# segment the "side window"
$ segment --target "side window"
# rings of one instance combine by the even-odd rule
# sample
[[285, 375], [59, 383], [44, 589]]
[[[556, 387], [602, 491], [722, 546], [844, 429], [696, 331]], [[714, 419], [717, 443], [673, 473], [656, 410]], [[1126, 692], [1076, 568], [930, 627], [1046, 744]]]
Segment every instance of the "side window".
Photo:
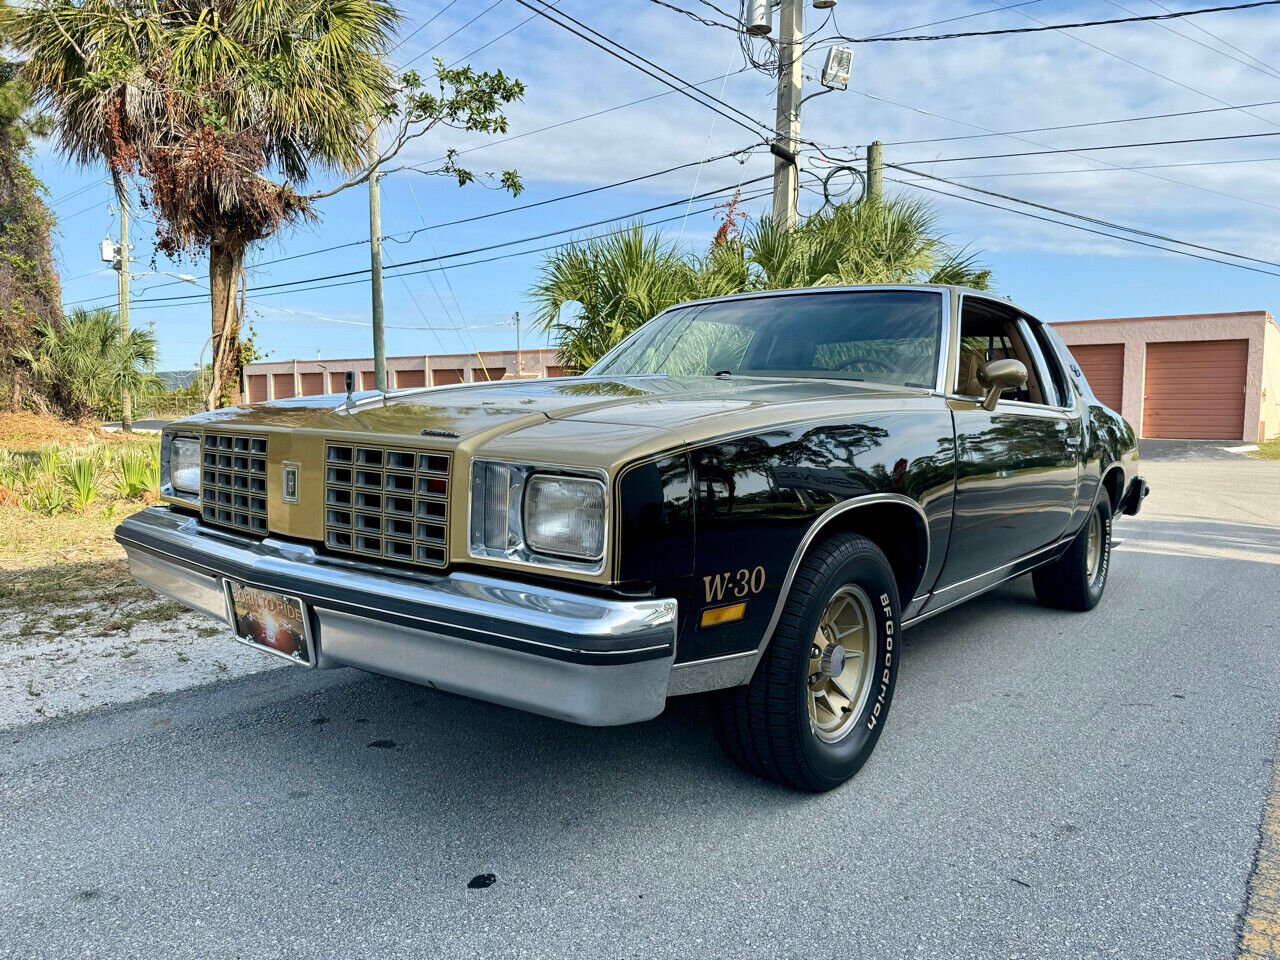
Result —
[[1037, 352], [1040, 368], [1044, 373], [1044, 379], [1051, 387], [1057, 398], [1051, 402], [1059, 406], [1068, 407], [1072, 406], [1072, 393], [1058, 354], [1044, 324], [1030, 318], [1024, 318], [1024, 322], [1032, 334], [1033, 345], [1038, 348]]
[[1039, 323], [1023, 315], [1018, 322], [1018, 328], [1034, 362], [1044, 403], [1053, 406], [1068, 406], [1069, 402], [1063, 393], [1061, 372], [1050, 362], [1035, 330]]
[[1052, 395], [1047, 402], [1041, 386], [1039, 368], [1021, 330], [1020, 318], [1015, 314], [1001, 310], [994, 304], [965, 300], [961, 316], [961, 337], [956, 384], [957, 394], [978, 398], [986, 394], [978, 375], [982, 367], [991, 360], [1010, 358], [1020, 360], [1028, 370], [1028, 380], [1025, 388], [1005, 390], [1002, 399], [1042, 404], [1056, 400]]

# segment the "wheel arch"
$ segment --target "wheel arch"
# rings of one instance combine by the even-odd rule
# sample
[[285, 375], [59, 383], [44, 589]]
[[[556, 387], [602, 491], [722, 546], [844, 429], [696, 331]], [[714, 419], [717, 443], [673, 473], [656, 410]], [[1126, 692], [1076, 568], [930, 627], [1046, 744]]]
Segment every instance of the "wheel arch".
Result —
[[[884, 493], [855, 498], [833, 506], [816, 519], [799, 545], [790, 563], [771, 617], [755, 653], [754, 671], [771, 641], [789, 595], [796, 573], [815, 544], [830, 536], [843, 533], [854, 533], [866, 537], [884, 552], [893, 570], [902, 608], [909, 603], [922, 580], [930, 557], [931, 543], [927, 518], [919, 503], [903, 495]], [[904, 528], [911, 531], [909, 538], [900, 535]]]
[[1117, 460], [1105, 468], [1101, 481], [1101, 487], [1107, 491], [1113, 513], [1119, 514], [1120, 505], [1124, 492], [1124, 471], [1122, 466]]

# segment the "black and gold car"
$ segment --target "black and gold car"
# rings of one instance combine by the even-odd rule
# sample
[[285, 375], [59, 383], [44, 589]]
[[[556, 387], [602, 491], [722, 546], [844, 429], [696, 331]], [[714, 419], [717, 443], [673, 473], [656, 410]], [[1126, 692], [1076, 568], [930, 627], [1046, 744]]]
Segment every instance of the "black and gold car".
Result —
[[834, 788], [862, 766], [881, 734], [893, 696], [903, 629], [1028, 571], [1043, 603], [1082, 612], [1097, 604], [1107, 581], [1113, 515], [1138, 511], [1148, 486], [1137, 473], [1133, 428], [1096, 398], [1054, 331], [1008, 303], [976, 291], [939, 286], [866, 286], [742, 295], [675, 306], [648, 323], [580, 377], [309, 398], [213, 412], [175, 423], [162, 434], [162, 487], [167, 504], [131, 516], [116, 531], [138, 579], [161, 593], [230, 624], [235, 638], [309, 667], [351, 666], [578, 723], [625, 724], [657, 716], [670, 696], [709, 693], [717, 735], [732, 759], [754, 772], [809, 791]]

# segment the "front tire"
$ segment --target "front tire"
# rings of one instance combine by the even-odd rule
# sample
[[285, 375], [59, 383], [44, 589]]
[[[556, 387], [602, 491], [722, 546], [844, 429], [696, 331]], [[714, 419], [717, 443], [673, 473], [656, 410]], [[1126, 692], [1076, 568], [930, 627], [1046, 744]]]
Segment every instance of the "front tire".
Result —
[[713, 695], [712, 714], [716, 737], [731, 759], [749, 772], [800, 790], [820, 792], [840, 786], [861, 768], [875, 747], [888, 714], [899, 666], [900, 608], [895, 578], [886, 557], [875, 544], [860, 535], [839, 533], [815, 545], [798, 570], [767, 651], [749, 684]]
[[1081, 612], [1092, 610], [1101, 599], [1106, 585], [1111, 553], [1112, 510], [1109, 498], [1104, 492], [1093, 509], [1087, 521], [1064, 555], [1054, 562], [1034, 570], [1032, 574], [1034, 590], [1038, 600], [1047, 607]]

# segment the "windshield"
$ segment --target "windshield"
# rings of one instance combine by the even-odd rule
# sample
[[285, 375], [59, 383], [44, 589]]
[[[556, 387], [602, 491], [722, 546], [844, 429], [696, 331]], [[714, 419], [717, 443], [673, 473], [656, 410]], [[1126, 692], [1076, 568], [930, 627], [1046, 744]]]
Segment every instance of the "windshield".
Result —
[[936, 291], [872, 290], [775, 296], [697, 304], [674, 309], [647, 323], [587, 371], [588, 375], [635, 375], [710, 376], [723, 373], [760, 376], [862, 380], [888, 384], [930, 388], [935, 385], [941, 339], [943, 295]]

